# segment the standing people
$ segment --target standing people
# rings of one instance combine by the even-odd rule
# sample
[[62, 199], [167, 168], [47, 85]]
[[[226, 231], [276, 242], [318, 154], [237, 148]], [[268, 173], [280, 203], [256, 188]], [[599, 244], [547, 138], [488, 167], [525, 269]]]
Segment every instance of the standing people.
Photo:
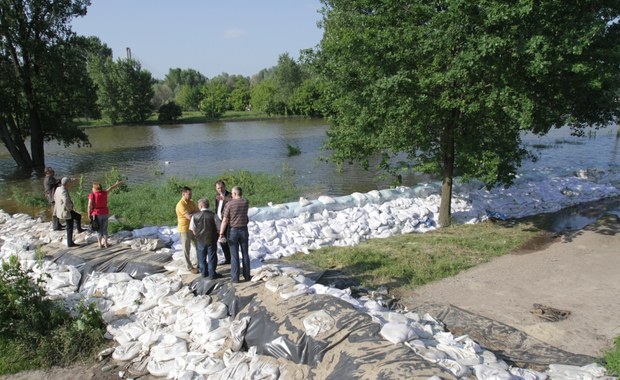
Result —
[[74, 211], [74, 206], [69, 193], [68, 189], [71, 183], [71, 179], [68, 177], [63, 177], [61, 181], [61, 186], [57, 188], [54, 195], [55, 207], [55, 214], [60, 219], [65, 219], [66, 223], [67, 239], [67, 247], [73, 247], [80, 246], [73, 242], [73, 236], [74, 220], [76, 221], [77, 227], [77, 232], [81, 233], [85, 231], [81, 225], [81, 215]]
[[250, 271], [250, 262], [248, 249], [249, 243], [249, 234], [247, 225], [249, 221], [248, 215], [249, 203], [246, 199], [242, 198], [242, 189], [236, 185], [232, 190], [232, 198], [226, 205], [223, 212], [223, 217], [219, 233], [221, 238], [225, 236], [226, 228], [229, 227], [227, 238], [231, 253], [231, 278], [233, 283], [239, 282], [239, 273], [240, 269], [239, 262], [239, 248], [241, 251], [242, 256], [243, 276], [246, 281], [251, 280]]
[[100, 183], [96, 182], [93, 182], [92, 191], [88, 196], [88, 215], [92, 218], [96, 219], [99, 227], [97, 231], [97, 236], [99, 248], [104, 247], [108, 248], [108, 228], [109, 210], [107, 202], [108, 194], [109, 192], [124, 182], [121, 180], [117, 180], [116, 183], [111, 186], [104, 191]]
[[191, 219], [189, 228], [196, 237], [198, 268], [203, 278], [208, 276], [211, 280], [223, 277], [216, 272], [217, 260], [217, 242], [218, 235], [215, 222], [215, 214], [209, 210], [209, 201], [205, 198], [201, 198], [198, 202], [199, 212], [193, 214]]
[[52, 221], [52, 229], [56, 231], [60, 230], [65, 227], [59, 223], [60, 222], [55, 212], [54, 203], [55, 205], [54, 195], [56, 188], [61, 185], [61, 181], [55, 178], [55, 171], [51, 167], [47, 167], [45, 170], [44, 187], [45, 195], [51, 205]]
[[178, 230], [181, 240], [187, 268], [192, 273], [198, 273], [197, 269], [193, 267], [190, 256], [192, 242], [197, 251], [195, 235], [193, 233], [189, 228], [190, 221], [193, 214], [198, 211], [196, 204], [191, 200], [192, 194], [192, 189], [186, 186], [182, 188], [182, 194], [181, 198], [177, 204], [175, 209], [178, 222]]
[[[215, 197], [216, 223], [216, 227], [218, 231], [220, 230], [224, 207], [225, 207], [226, 203], [232, 199], [232, 194], [226, 190], [226, 186], [223, 180], [220, 179], [215, 182], [216, 195]], [[230, 264], [231, 261], [230, 256], [230, 251], [229, 244], [224, 240], [219, 242], [221, 247], [225, 258], [224, 264]]]

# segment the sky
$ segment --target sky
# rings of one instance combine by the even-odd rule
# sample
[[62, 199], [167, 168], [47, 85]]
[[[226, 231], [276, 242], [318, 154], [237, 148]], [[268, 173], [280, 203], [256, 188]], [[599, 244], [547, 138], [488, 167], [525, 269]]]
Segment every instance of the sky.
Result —
[[113, 50], [114, 59], [126, 57], [127, 48], [131, 48], [131, 57], [136, 60], [157, 79], [164, 79], [170, 68], [195, 69], [209, 78], [225, 73], [250, 77], [261, 70], [275, 66], [280, 55], [288, 53], [291, 58], [298, 60], [300, 50], [315, 47], [321, 40], [323, 32], [316, 24], [322, 18], [318, 11], [322, 6], [319, 0], [97, 0], [93, 0], [86, 16], [74, 19], [71, 24], [77, 35], [96, 36]]

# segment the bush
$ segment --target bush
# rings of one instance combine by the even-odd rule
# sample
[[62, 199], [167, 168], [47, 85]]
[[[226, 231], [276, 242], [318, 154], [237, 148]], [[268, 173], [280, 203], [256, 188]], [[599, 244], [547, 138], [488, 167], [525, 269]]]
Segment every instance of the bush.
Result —
[[12, 257], [7, 261], [2, 262], [0, 270], [0, 329], [0, 375], [31, 369], [48, 368], [54, 365], [68, 365], [78, 361], [90, 360], [104, 343], [105, 324], [100, 311], [96, 309], [94, 303], [87, 306], [80, 303], [76, 309], [74, 318], [60, 303], [47, 299], [45, 291], [41, 286], [46, 279], [42, 278], [34, 280], [30, 277], [31, 270], [23, 271], [17, 257]]
[[161, 105], [158, 112], [159, 113], [158, 118], [159, 121], [174, 121], [178, 120], [178, 118], [182, 116], [182, 110], [180, 106], [174, 102], [168, 102], [168, 103]]

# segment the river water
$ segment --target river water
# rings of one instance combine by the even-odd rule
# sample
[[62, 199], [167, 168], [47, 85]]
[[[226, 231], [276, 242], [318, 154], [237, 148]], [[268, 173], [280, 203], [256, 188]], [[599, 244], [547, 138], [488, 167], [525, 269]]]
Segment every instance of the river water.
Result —
[[[334, 165], [320, 159], [329, 153], [321, 149], [329, 126], [321, 119], [277, 120], [213, 122], [206, 123], [153, 126], [121, 126], [90, 128], [86, 130], [92, 147], [62, 146], [52, 142], [46, 145], [46, 164], [54, 168], [58, 177], [65, 175], [76, 177], [83, 175], [85, 183], [103, 179], [103, 174], [116, 167], [131, 183], [158, 182], [172, 176], [179, 178], [216, 176], [225, 171], [242, 169], [279, 175], [283, 169], [294, 171], [296, 183], [310, 196], [323, 194], [337, 196], [389, 187], [391, 179], [382, 178], [374, 171], [367, 172], [355, 165], [338, 170]], [[571, 136], [567, 128], [556, 129], [543, 137], [524, 135], [525, 144], [539, 160], [533, 162], [525, 161], [519, 172], [519, 181], [534, 181], [551, 176], [589, 175], [599, 181], [620, 186], [620, 161], [618, 154], [620, 136], [616, 125], [587, 134], [584, 138]], [[35, 173], [26, 177], [19, 172], [4, 146], [0, 144], [0, 208], [8, 212], [26, 212], [34, 215], [38, 211], [18, 206], [9, 197], [13, 191], [42, 191], [42, 176]], [[404, 184], [409, 186], [431, 179], [424, 176], [409, 176], [404, 178]], [[288, 156], [287, 144], [301, 149], [300, 155]]]

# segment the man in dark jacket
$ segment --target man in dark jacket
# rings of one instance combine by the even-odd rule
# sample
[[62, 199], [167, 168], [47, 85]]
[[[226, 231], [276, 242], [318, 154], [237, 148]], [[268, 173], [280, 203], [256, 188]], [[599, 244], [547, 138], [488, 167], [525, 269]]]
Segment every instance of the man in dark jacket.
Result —
[[[223, 180], [221, 179], [215, 182], [215, 187], [216, 191], [215, 200], [216, 227], [219, 232], [220, 229], [223, 212], [226, 203], [232, 199], [232, 194], [226, 190], [226, 186]], [[231, 261], [230, 256], [230, 248], [227, 242], [223, 239], [219, 241], [225, 260], [224, 264], [230, 264]]]
[[218, 235], [215, 220], [215, 214], [209, 210], [209, 203], [208, 199], [202, 198], [198, 200], [198, 206], [200, 211], [192, 215], [189, 228], [193, 232], [196, 239], [197, 249], [198, 268], [203, 277], [209, 277], [209, 279], [215, 279], [223, 277], [216, 272], [217, 260], [217, 241]]

